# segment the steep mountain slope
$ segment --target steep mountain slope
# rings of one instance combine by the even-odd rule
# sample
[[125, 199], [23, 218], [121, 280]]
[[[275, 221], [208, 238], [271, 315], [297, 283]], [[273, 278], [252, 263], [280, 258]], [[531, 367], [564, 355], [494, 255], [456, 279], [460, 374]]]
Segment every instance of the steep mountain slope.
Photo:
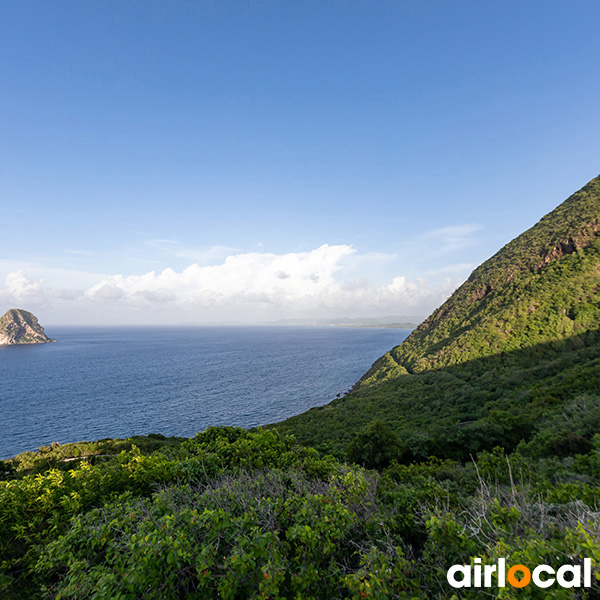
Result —
[[461, 287], [399, 346], [378, 361], [358, 385], [364, 385], [409, 372], [418, 372], [437, 367], [450, 365], [575, 335], [600, 325], [600, 177], [597, 177], [476, 269]]
[[0, 319], [0, 345], [33, 344], [46, 343], [56, 341], [49, 338], [45, 333], [43, 327], [39, 325], [38, 319], [30, 312], [20, 309], [9, 309]]
[[[376, 419], [387, 422], [408, 446], [407, 456], [418, 457], [432, 454], [465, 459], [470, 453], [500, 445], [510, 449], [527, 439], [564, 453], [585, 446], [600, 426], [600, 239], [600, 177], [596, 178], [475, 270], [465, 283], [401, 344], [379, 359], [346, 397], [275, 426], [296, 436], [303, 442], [342, 454], [355, 432]], [[576, 424], [570, 423], [565, 415], [576, 406], [581, 408]]]

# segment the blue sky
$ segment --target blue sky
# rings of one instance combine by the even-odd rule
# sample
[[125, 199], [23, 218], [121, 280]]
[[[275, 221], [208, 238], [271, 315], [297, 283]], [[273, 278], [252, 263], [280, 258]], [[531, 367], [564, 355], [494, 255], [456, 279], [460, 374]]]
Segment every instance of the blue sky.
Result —
[[6, 1], [0, 4], [0, 198], [3, 234], [0, 238], [0, 306], [32, 309], [43, 323], [160, 323], [232, 321], [257, 322], [282, 318], [427, 314], [484, 260], [600, 172], [600, 71], [599, 3], [590, 1], [473, 2], [253, 1]]

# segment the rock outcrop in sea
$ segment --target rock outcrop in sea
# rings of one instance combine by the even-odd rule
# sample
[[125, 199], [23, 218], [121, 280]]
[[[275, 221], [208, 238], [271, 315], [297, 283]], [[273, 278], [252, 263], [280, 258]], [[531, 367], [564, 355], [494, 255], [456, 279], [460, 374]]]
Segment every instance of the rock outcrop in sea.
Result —
[[57, 340], [51, 339], [45, 334], [44, 329], [39, 323], [37, 317], [25, 310], [19, 309], [9, 309], [0, 319], [0, 345], [35, 344], [54, 342]]

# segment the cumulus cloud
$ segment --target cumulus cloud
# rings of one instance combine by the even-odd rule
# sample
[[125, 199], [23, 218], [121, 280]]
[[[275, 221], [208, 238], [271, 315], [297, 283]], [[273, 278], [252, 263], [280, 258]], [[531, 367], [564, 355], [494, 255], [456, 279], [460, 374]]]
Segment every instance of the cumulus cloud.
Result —
[[[71, 305], [92, 314], [133, 311], [137, 314], [152, 314], [158, 319], [168, 311], [171, 319], [178, 314], [203, 316], [209, 313], [225, 320], [230, 316], [237, 320], [267, 320], [284, 317], [375, 315], [412, 312], [419, 314], [430, 311], [447, 297], [459, 282], [448, 279], [433, 286], [425, 280], [395, 276], [382, 285], [375, 285], [366, 271], [357, 268], [356, 264], [365, 264], [365, 256], [360, 256], [351, 245], [325, 245], [311, 251], [280, 254], [253, 252], [230, 255], [218, 264], [203, 266], [195, 263], [180, 271], [168, 268], [160, 272], [151, 271], [141, 275], [116, 274], [102, 279], [93, 285], [77, 290], [50, 287], [42, 280], [34, 281], [23, 271], [11, 272], [6, 279], [6, 289], [0, 291], [1, 300], [27, 300], [65, 307]], [[375, 257], [371, 256], [367, 262], [375, 266]], [[382, 255], [381, 260], [387, 263], [389, 257]]]
[[120, 276], [116, 276], [108, 279], [93, 287], [93, 293], [88, 293], [87, 295], [95, 300], [101, 301], [113, 302], [118, 300], [124, 296], [125, 292], [119, 284], [119, 280]]
[[44, 280], [36, 281], [32, 280], [22, 269], [8, 274], [5, 279], [6, 289], [7, 295], [17, 301], [32, 301], [36, 302], [42, 299], [44, 291]]
[[228, 256], [222, 264], [210, 266], [191, 265], [179, 273], [169, 268], [159, 273], [153, 272], [129, 276], [115, 275], [91, 287], [86, 293], [88, 297], [100, 301], [111, 301], [124, 297], [134, 304], [140, 301], [153, 301], [157, 297], [162, 303], [169, 294], [171, 301], [177, 304], [221, 305], [262, 302], [267, 303], [286, 303], [330, 293], [332, 289], [340, 285], [335, 281], [335, 274], [340, 268], [340, 259], [355, 253], [354, 249], [345, 245], [334, 246], [324, 245], [312, 251], [279, 255], [257, 252]]
[[84, 295], [84, 290], [78, 289], [67, 289], [63, 287], [48, 287], [44, 279], [34, 280], [24, 270], [18, 270], [7, 274], [5, 278], [5, 288], [0, 290], [0, 300], [3, 304], [18, 307], [25, 308], [29, 306], [35, 306], [48, 305], [54, 302], [63, 303], [67, 303], [80, 300]]
[[456, 288], [456, 283], [450, 279], [446, 279], [443, 284], [432, 290], [427, 285], [426, 280], [419, 278], [412, 280], [408, 280], [403, 276], [394, 277], [389, 285], [379, 287], [376, 292], [376, 302], [380, 305], [392, 307], [396, 302], [402, 304], [406, 309], [411, 308], [417, 308], [421, 306], [434, 305], [441, 303]]

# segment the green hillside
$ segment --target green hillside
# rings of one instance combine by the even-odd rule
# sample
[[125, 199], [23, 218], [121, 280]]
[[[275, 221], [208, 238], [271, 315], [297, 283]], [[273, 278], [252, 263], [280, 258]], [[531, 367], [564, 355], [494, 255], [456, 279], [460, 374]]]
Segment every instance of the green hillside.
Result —
[[[401, 439], [406, 460], [432, 455], [464, 459], [470, 454], [499, 445], [513, 450], [523, 439], [544, 452], [575, 452], [587, 446], [598, 425], [600, 382], [600, 235], [600, 177], [596, 178], [475, 270], [465, 283], [400, 345], [379, 359], [346, 397], [283, 422], [275, 427], [307, 443], [343, 456], [356, 433], [375, 420], [384, 421]], [[575, 424], [563, 416], [573, 406], [586, 406]]]
[[531, 347], [537, 344], [567, 338], [600, 326], [600, 238], [597, 234], [600, 227], [600, 177], [597, 177], [476, 269], [467, 280], [452, 296], [412, 333], [406, 341], [386, 355], [390, 360], [381, 360], [361, 381], [362, 386], [404, 373], [404, 369], [411, 373], [457, 364], [485, 356]]
[[[377, 361], [348, 396], [266, 429], [210, 428], [187, 440], [160, 435], [49, 446], [0, 462], [0, 598], [10, 600], [269, 600], [477, 600], [483, 597], [522, 600], [596, 600], [600, 599], [600, 249], [599, 242], [600, 186], [597, 178], [478, 268], [461, 288], [402, 344]], [[501, 558], [514, 565], [581, 568], [587, 558], [591, 567], [589, 584], [568, 586], [506, 585], [494, 574], [488, 588], [451, 588], [446, 575], [453, 565], [496, 565]]]

